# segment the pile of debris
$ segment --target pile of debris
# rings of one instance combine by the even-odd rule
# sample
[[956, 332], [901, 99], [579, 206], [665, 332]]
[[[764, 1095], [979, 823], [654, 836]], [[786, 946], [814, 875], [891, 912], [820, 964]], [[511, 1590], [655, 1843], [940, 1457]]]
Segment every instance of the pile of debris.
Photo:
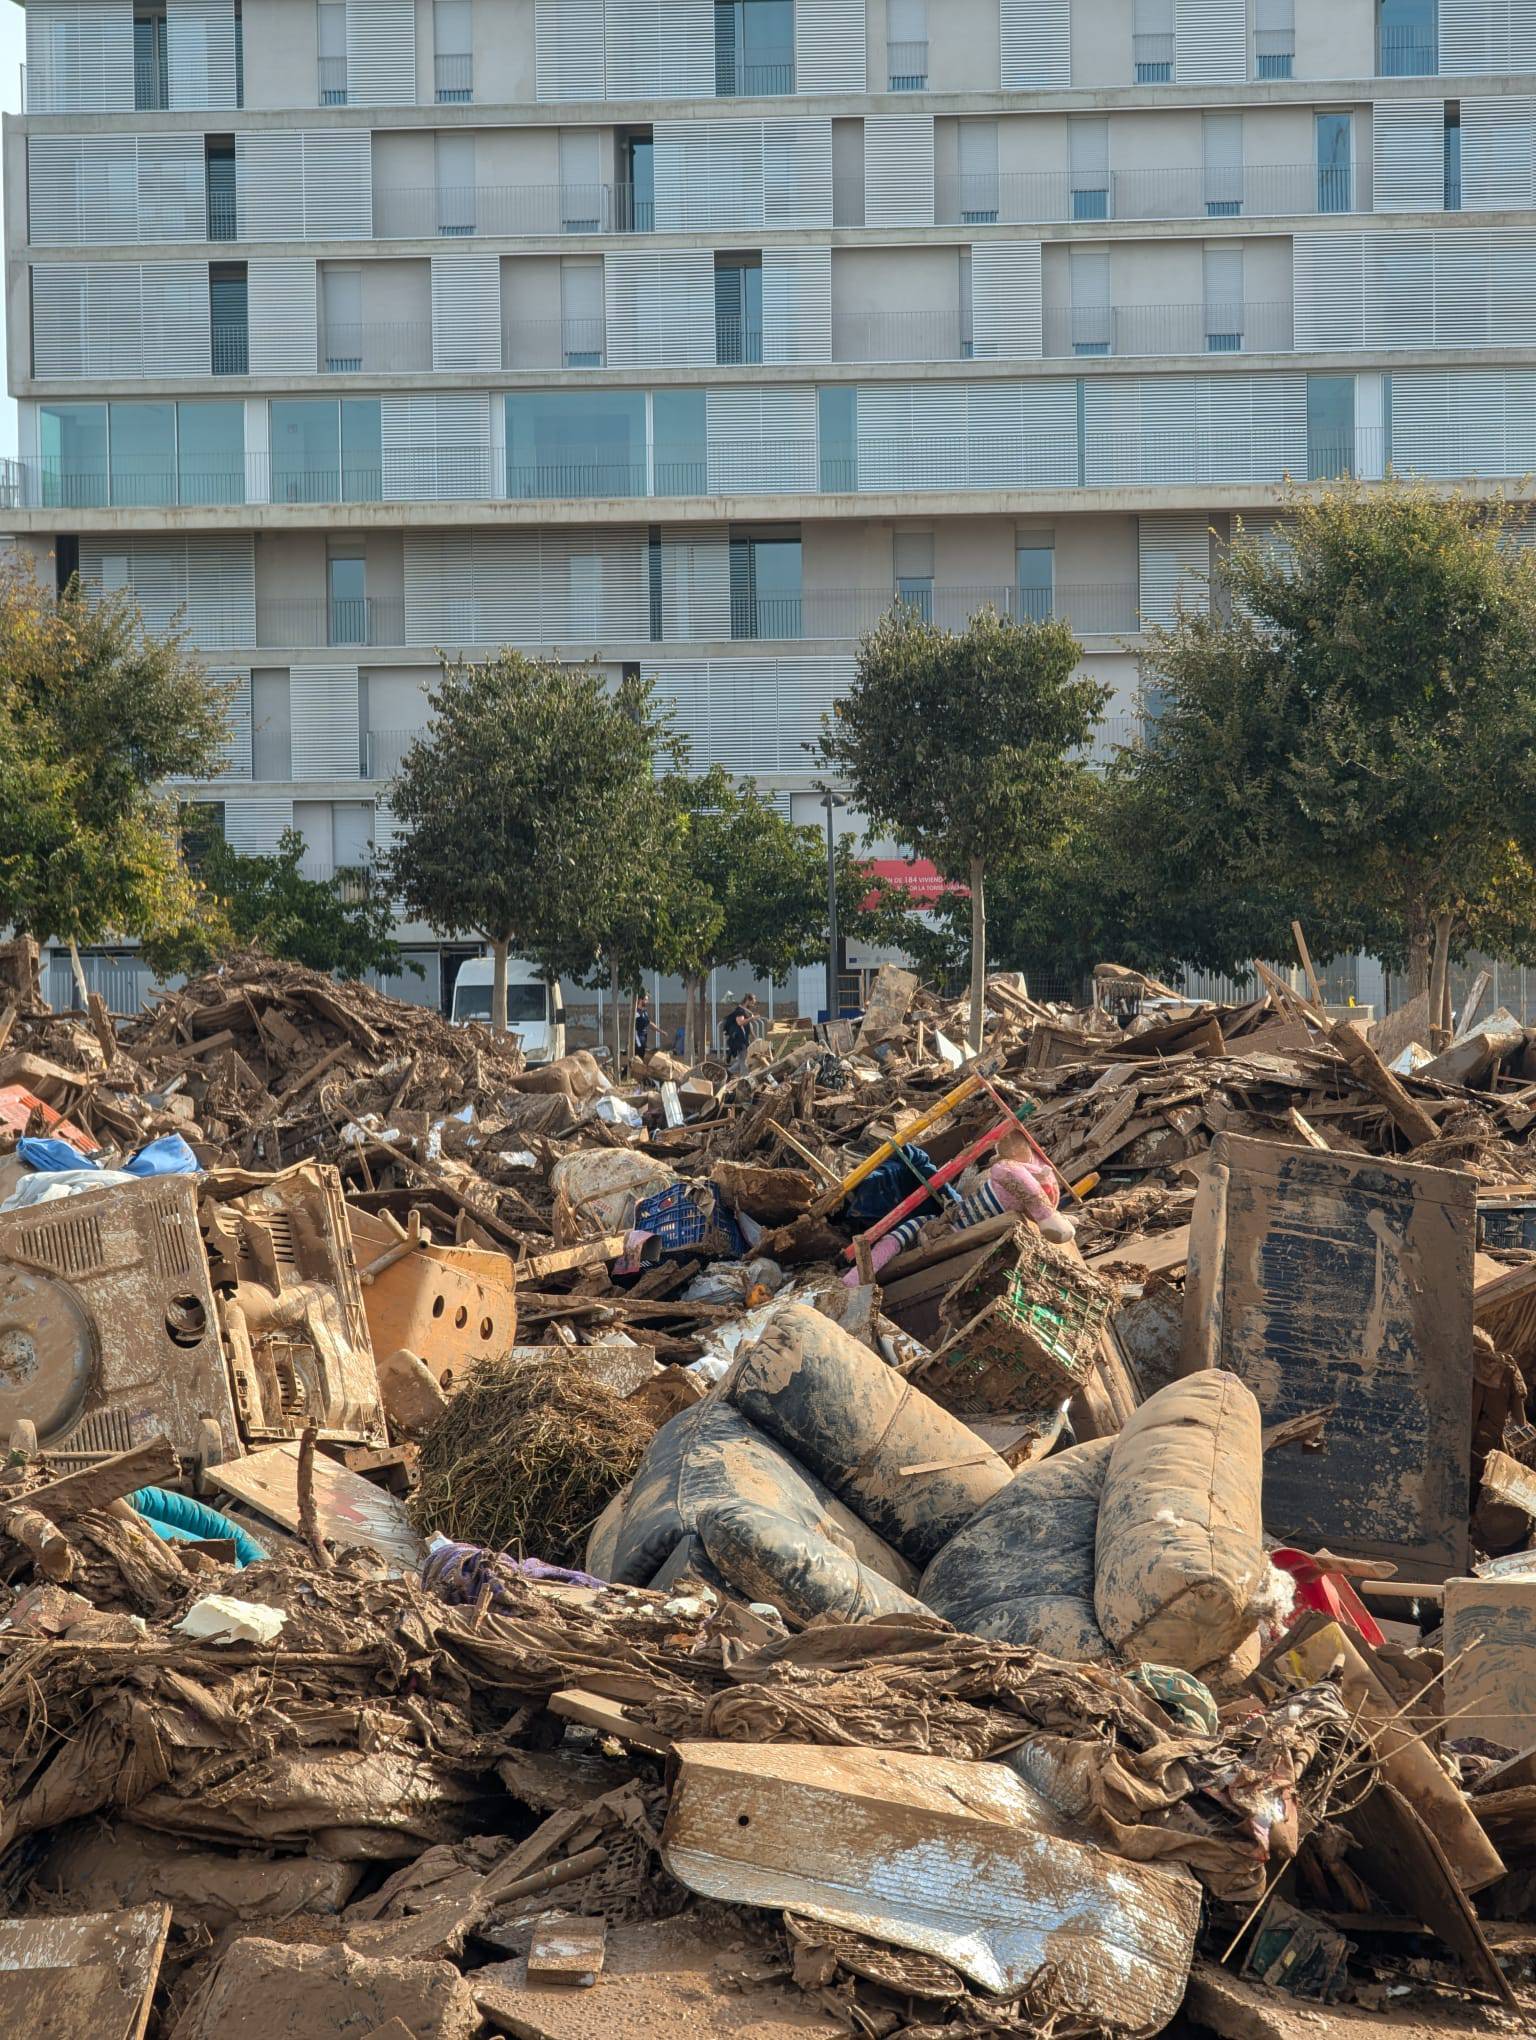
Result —
[[1099, 2035], [1530, 2032], [1536, 2008], [1536, 1043], [1504, 1012], [1431, 1040], [1426, 1008], [1367, 1028], [1271, 974], [1247, 1004], [1211, 1007], [1106, 966], [1088, 1011], [1040, 1005], [1015, 978], [990, 981], [982, 1047], [963, 1049], [965, 1015], [888, 967], [860, 1024], [776, 1029], [740, 1073], [660, 1057], [618, 1079], [583, 1052], [530, 1071], [514, 1045], [357, 987], [250, 956], [135, 1019], [44, 1013], [20, 969], [0, 1030], [0, 1818], [0, 2006], [9, 2030], [186, 2040], [632, 2035]]

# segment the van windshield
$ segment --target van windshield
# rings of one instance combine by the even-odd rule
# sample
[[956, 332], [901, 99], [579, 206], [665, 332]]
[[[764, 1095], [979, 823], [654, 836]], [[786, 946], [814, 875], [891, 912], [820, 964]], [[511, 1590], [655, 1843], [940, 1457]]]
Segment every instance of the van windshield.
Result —
[[[539, 983], [509, 983], [507, 990], [507, 1025], [514, 1027], [520, 1024], [544, 1024], [546, 1020], [546, 987]], [[454, 995], [454, 1018], [465, 1020], [482, 1019], [489, 1022], [491, 1015], [492, 986], [466, 983], [456, 984]]]

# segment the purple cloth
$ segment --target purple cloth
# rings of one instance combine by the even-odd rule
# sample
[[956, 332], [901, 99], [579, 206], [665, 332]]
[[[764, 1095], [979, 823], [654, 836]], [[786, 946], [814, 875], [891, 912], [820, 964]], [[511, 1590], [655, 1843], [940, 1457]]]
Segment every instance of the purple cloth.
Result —
[[468, 1543], [456, 1543], [445, 1539], [435, 1543], [422, 1565], [423, 1584], [449, 1603], [473, 1605], [488, 1591], [492, 1606], [516, 1604], [509, 1584], [518, 1581], [601, 1588], [608, 1583], [590, 1574], [549, 1564], [534, 1557], [518, 1559]]

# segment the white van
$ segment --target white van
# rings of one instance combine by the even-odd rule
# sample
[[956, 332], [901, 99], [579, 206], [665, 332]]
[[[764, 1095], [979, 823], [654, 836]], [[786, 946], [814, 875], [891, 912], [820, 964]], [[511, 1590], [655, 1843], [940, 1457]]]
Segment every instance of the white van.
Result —
[[[509, 1031], [519, 1037], [526, 1060], [532, 1065], [557, 1060], [566, 1054], [564, 1010], [560, 987], [547, 985], [537, 966], [524, 958], [507, 958], [507, 1019]], [[472, 958], [461, 965], [454, 985], [451, 1018], [455, 1024], [490, 1023], [494, 965], [493, 957]]]

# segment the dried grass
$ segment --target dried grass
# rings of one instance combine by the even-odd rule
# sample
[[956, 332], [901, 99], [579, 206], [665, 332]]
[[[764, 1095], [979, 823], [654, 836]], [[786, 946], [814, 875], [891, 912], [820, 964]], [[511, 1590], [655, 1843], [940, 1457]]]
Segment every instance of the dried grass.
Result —
[[420, 1446], [419, 1483], [410, 1509], [420, 1531], [554, 1563], [580, 1566], [588, 1531], [611, 1497], [632, 1477], [656, 1427], [587, 1372], [577, 1351], [551, 1347], [547, 1355], [481, 1359]]

